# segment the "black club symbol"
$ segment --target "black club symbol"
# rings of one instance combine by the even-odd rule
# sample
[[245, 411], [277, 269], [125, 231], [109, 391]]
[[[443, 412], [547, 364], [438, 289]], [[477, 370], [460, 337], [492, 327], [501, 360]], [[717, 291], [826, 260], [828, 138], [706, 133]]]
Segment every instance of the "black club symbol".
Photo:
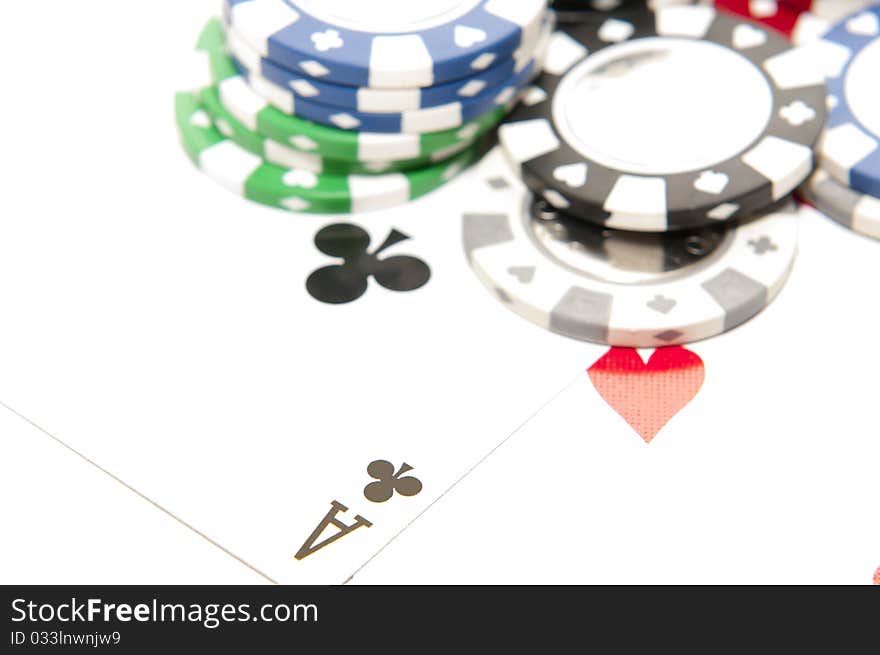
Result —
[[431, 272], [427, 264], [421, 260], [410, 256], [396, 256], [380, 260], [379, 255], [387, 249], [411, 237], [393, 229], [385, 241], [374, 253], [367, 252], [371, 241], [369, 234], [358, 226], [350, 224], [334, 224], [320, 230], [315, 238], [315, 245], [323, 254], [344, 260], [343, 264], [327, 266], [313, 272], [306, 282], [307, 291], [315, 299], [328, 304], [342, 304], [352, 302], [360, 298], [367, 290], [369, 277], [373, 277], [383, 287], [389, 290], [401, 292], [413, 291], [425, 285], [430, 280]]
[[422, 484], [420, 480], [412, 476], [400, 477], [414, 469], [405, 462], [395, 474], [395, 468], [393, 464], [384, 460], [378, 460], [371, 463], [367, 468], [367, 473], [376, 480], [365, 487], [364, 496], [373, 503], [384, 503], [391, 499], [395, 493], [405, 497], [417, 496], [422, 490]]

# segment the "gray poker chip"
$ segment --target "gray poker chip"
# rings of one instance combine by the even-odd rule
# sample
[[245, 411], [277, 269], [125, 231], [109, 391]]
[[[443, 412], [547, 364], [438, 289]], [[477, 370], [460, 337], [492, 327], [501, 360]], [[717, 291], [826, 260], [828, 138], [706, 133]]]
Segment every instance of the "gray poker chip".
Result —
[[816, 50], [808, 46], [797, 48], [764, 27], [722, 14], [707, 6], [671, 6], [652, 11], [619, 13], [561, 27], [552, 37], [542, 76], [523, 95], [523, 100], [500, 128], [499, 138], [510, 160], [520, 168], [524, 181], [557, 209], [613, 228], [649, 232], [659, 232], [699, 227], [749, 215], [772, 205], [792, 192], [812, 172], [815, 147], [825, 123], [825, 90]]
[[800, 189], [801, 195], [825, 215], [855, 232], [880, 240], [880, 199], [853, 190], [842, 185], [823, 169], [818, 169]]
[[677, 233], [642, 234], [612, 230], [562, 215], [528, 190], [496, 147], [480, 164], [475, 175], [481, 188], [470, 196], [463, 218], [463, 244], [471, 266], [484, 285], [516, 314], [546, 329], [574, 339], [630, 347], [658, 347], [698, 341], [730, 330], [760, 313], [780, 292], [791, 270], [797, 251], [797, 210], [790, 201], [774, 212], [739, 223], [731, 222]]

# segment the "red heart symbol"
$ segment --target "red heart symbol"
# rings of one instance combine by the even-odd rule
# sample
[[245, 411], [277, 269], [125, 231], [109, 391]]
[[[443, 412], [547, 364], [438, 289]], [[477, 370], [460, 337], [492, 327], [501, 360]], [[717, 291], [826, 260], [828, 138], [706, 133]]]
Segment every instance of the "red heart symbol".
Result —
[[702, 386], [705, 375], [704, 364], [698, 355], [682, 347], [657, 348], [646, 364], [636, 350], [628, 348], [612, 348], [589, 369], [588, 373], [593, 384], [602, 397], [648, 444], [668, 422], [696, 396]]

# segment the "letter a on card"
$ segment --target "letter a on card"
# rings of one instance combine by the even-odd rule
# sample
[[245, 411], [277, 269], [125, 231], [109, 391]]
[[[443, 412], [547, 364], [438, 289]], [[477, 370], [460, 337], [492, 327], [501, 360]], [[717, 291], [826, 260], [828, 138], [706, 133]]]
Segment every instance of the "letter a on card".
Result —
[[[301, 547], [295, 556], [295, 560], [302, 560], [312, 554], [349, 534], [362, 526], [371, 527], [372, 523], [358, 514], [354, 518], [354, 523], [350, 525], [344, 523], [337, 518], [337, 514], [347, 512], [348, 508], [337, 501], [333, 501], [331, 508], [306, 541]], [[318, 539], [331, 525], [337, 529], [335, 533], [316, 544]]]

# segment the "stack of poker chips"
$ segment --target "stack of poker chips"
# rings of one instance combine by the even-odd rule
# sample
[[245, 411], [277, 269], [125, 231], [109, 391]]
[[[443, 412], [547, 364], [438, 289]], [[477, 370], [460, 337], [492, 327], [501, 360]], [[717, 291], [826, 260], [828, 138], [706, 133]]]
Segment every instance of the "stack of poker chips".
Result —
[[197, 46], [203, 72], [198, 88], [176, 96], [176, 118], [184, 147], [197, 166], [215, 180], [244, 197], [274, 207], [305, 213], [350, 213], [388, 208], [421, 196], [443, 185], [478, 158], [482, 137], [496, 127], [540, 69], [553, 25], [546, 0], [425, 2], [326, 0], [223, 0], [223, 19], [208, 23]]
[[818, 149], [819, 168], [801, 188], [800, 195], [829, 217], [859, 233], [880, 239], [880, 5], [874, 0], [780, 0], [758, 3], [741, 0], [715, 0], [716, 6], [778, 30], [797, 43], [808, 44], [817, 51], [816, 62], [826, 67], [828, 124]]
[[875, 0], [759, 0], [706, 0], [707, 4], [711, 3], [719, 9], [741, 16], [771, 27], [798, 44], [810, 42], [828, 30], [832, 25], [872, 4]]
[[801, 189], [802, 195], [824, 214], [858, 233], [880, 239], [880, 4], [875, 4], [838, 21], [813, 45], [823, 52], [822, 60], [832, 64], [826, 78], [827, 89], [828, 123], [819, 148], [819, 168]]
[[569, 337], [619, 346], [656, 347], [691, 342], [731, 330], [760, 313], [782, 289], [796, 257], [798, 212], [791, 194], [811, 174], [826, 118], [826, 92], [815, 49], [796, 47], [772, 29], [715, 9], [711, 4], [660, 1], [602, 11], [585, 9], [578, 21], [562, 21], [551, 39], [545, 69], [499, 129], [500, 148], [482, 163], [477, 175], [483, 188], [464, 213], [464, 242], [471, 266], [489, 290], [512, 311], [544, 328]]

